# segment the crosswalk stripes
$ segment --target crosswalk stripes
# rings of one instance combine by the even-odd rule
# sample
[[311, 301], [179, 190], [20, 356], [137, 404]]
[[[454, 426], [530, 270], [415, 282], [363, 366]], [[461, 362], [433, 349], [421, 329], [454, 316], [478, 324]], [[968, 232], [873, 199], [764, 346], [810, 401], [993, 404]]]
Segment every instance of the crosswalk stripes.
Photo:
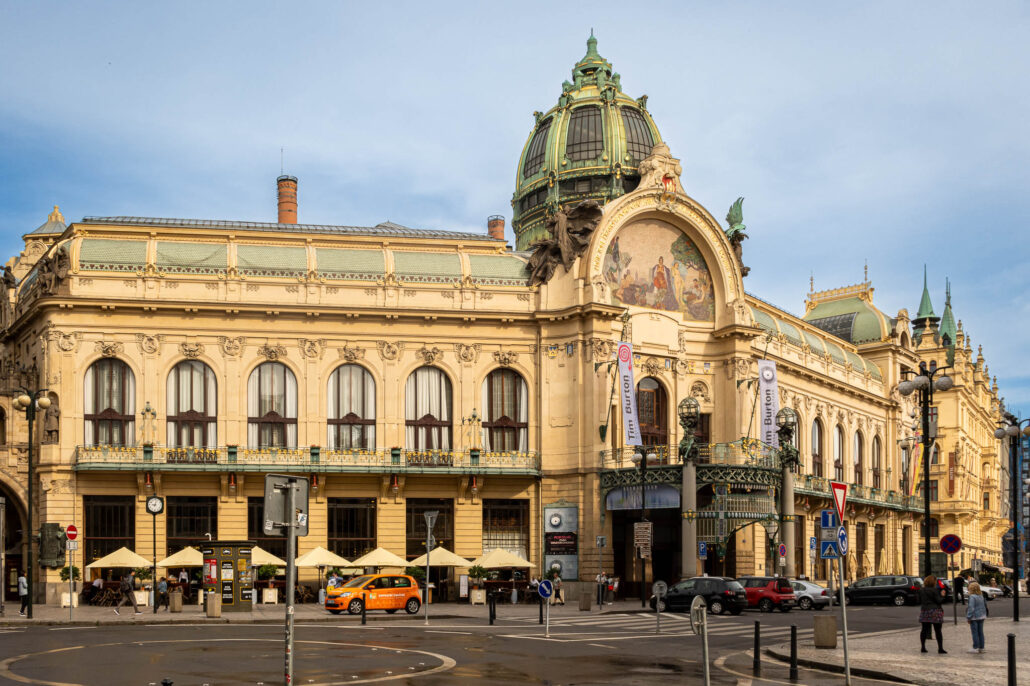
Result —
[[[656, 623], [654, 614], [632, 613], [607, 613], [598, 617], [555, 618], [550, 621], [552, 630], [585, 633], [579, 630], [590, 628], [592, 633], [617, 632], [642, 632], [653, 631]], [[752, 623], [732, 619], [711, 617], [709, 621], [709, 634], [713, 636], [739, 637], [752, 636], [754, 629]], [[689, 616], [666, 613], [662, 615], [662, 633], [691, 632]], [[790, 636], [790, 625], [763, 625], [761, 631], [762, 638], [776, 640]], [[798, 638], [809, 638], [813, 633], [813, 629], [798, 627]], [[510, 618], [514, 621], [529, 623], [537, 623], [537, 618]]]

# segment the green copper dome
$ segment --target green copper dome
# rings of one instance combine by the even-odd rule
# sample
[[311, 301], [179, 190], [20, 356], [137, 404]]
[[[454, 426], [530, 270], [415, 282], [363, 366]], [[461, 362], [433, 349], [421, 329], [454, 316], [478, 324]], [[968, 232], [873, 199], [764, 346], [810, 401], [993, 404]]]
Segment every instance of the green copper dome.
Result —
[[526, 250], [536, 241], [548, 237], [545, 221], [548, 211], [561, 204], [589, 199], [604, 203], [634, 189], [639, 182], [637, 166], [662, 139], [646, 107], [647, 95], [635, 100], [622, 92], [620, 75], [614, 71], [612, 65], [597, 52], [597, 42], [592, 33], [587, 42], [587, 53], [572, 69], [572, 81], [565, 81], [557, 104], [545, 113], [534, 113], [536, 121], [520, 158], [513, 201], [513, 224], [517, 249]]

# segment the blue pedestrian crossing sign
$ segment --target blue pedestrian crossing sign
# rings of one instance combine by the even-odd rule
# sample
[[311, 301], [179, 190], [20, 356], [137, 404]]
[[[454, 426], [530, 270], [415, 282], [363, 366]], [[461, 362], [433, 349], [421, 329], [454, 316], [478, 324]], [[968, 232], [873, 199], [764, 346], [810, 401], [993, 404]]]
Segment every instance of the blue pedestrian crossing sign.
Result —
[[820, 559], [835, 559], [838, 557], [837, 548], [837, 541], [824, 541], [826, 540], [820, 542]]
[[698, 557], [703, 560], [707, 558], [707, 544], [704, 540], [698, 543]]
[[841, 525], [839, 520], [835, 511], [831, 509], [821, 510], [821, 528], [827, 529], [831, 528], [835, 529]]
[[848, 539], [847, 530], [842, 526], [838, 529], [837, 538], [837, 546], [841, 555], [847, 555], [848, 547]]
[[539, 582], [537, 587], [538, 593], [541, 597], [545, 599], [549, 599], [553, 594], [553, 586], [551, 581], [547, 580], [543, 580]]

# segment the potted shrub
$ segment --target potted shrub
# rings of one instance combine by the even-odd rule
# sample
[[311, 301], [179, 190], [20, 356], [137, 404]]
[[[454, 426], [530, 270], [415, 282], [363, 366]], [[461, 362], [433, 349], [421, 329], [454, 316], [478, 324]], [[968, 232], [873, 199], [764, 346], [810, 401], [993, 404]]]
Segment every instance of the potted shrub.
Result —
[[468, 569], [469, 578], [473, 588], [479, 588], [483, 583], [489, 572], [483, 567], [479, 565], [474, 565]]
[[278, 568], [275, 564], [267, 564], [258, 567], [257, 572], [258, 579], [264, 581], [268, 581], [267, 587], [271, 588], [273, 586], [271, 582], [277, 574]]
[[68, 599], [69, 606], [70, 605], [78, 606], [77, 598], [73, 591], [73, 585], [70, 581], [77, 581], [81, 579], [79, 569], [77, 566], [65, 566], [60, 571], [60, 578], [62, 582], [69, 582]]

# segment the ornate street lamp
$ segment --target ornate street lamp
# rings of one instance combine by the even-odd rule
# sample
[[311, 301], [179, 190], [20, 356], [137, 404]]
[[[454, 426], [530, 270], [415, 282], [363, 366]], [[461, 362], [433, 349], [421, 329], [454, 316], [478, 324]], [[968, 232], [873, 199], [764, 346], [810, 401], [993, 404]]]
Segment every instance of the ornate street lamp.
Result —
[[[28, 595], [27, 616], [30, 620], [33, 616], [33, 580], [34, 576], [33, 557], [33, 543], [34, 481], [33, 447], [34, 437], [33, 426], [37, 408], [46, 411], [51, 405], [51, 401], [45, 394], [47, 389], [32, 390], [22, 387], [19, 394], [15, 396], [12, 405], [12, 410], [25, 412], [28, 426], [28, 444], [27, 463], [28, 475], [27, 504], [28, 512], [27, 519], [28, 523], [27, 560], [25, 567]], [[27, 370], [23, 368], [23, 375], [28, 381], [35, 367]]]
[[[898, 384], [898, 391], [903, 396], [908, 396], [917, 391], [922, 417], [924, 506], [924, 549], [925, 561], [924, 574], [931, 574], [931, 552], [930, 545], [931, 521], [929, 480], [931, 447], [934, 437], [930, 437], [930, 410], [933, 400], [934, 391], [947, 391], [954, 387], [953, 379], [942, 372], [952, 366], [938, 367], [936, 361], [931, 361], [928, 366], [926, 362], [920, 362], [918, 376], [913, 371], [903, 370], [902, 374], [915, 375], [910, 379], [905, 379]], [[936, 378], [936, 374], [943, 374]]]
[[1022, 490], [1023, 482], [1019, 473], [1020, 456], [1016, 451], [1021, 449], [1021, 435], [1030, 436], [1030, 418], [1021, 420], [1006, 414], [1006, 423], [999, 425], [993, 435], [998, 439], [1008, 438], [1010, 455], [1010, 511], [1012, 519], [1013, 543], [1014, 554], [1013, 563], [1013, 621], [1020, 622], [1019, 605], [1019, 574], [1021, 558], [1019, 526], [1019, 520], [1021, 512]]
[[779, 531], [780, 524], [775, 514], [770, 514], [763, 522], [768, 537], [771, 563], [770, 566], [775, 571], [775, 567], [777, 535]]

